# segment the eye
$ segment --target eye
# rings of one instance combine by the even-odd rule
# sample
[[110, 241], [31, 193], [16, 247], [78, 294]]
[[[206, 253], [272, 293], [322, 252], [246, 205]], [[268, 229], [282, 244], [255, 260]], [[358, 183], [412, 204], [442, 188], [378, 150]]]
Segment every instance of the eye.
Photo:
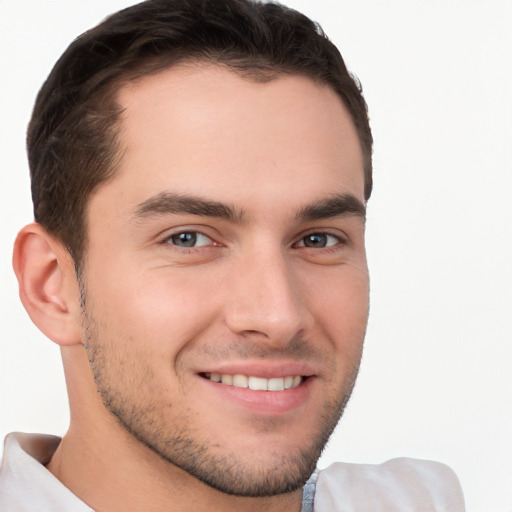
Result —
[[205, 246], [213, 244], [213, 241], [207, 236], [201, 233], [192, 231], [185, 231], [187, 232], [182, 232], [171, 235], [166, 240], [167, 243], [174, 245], [178, 247], [188, 248], [199, 247]]
[[298, 247], [319, 248], [323, 248], [335, 246], [341, 242], [340, 238], [334, 235], [326, 233], [310, 233], [302, 238], [296, 245]]

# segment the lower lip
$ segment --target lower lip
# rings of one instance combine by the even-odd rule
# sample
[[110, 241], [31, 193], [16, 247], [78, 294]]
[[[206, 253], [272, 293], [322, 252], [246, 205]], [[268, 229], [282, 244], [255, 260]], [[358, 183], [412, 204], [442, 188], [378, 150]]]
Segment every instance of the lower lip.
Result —
[[228, 400], [238, 406], [242, 407], [251, 412], [266, 415], [279, 415], [288, 413], [303, 406], [307, 401], [310, 395], [312, 382], [315, 378], [311, 377], [306, 379], [297, 387], [280, 391], [258, 391], [214, 382], [208, 379], [201, 377], [201, 379], [213, 392], [222, 397], [223, 401]]

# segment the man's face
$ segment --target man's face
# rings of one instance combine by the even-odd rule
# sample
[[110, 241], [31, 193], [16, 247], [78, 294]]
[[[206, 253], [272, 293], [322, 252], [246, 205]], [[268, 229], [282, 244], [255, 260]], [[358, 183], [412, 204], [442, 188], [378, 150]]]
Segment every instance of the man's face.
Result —
[[332, 90], [303, 77], [282, 76], [263, 84], [244, 79], [223, 68], [205, 65], [183, 65], [124, 86], [118, 100], [126, 108], [122, 122], [123, 156], [119, 174], [92, 194], [88, 209], [88, 246], [83, 275], [85, 345], [97, 385], [106, 406], [129, 432], [168, 461], [223, 492], [247, 496], [270, 495], [297, 489], [309, 476], [350, 395], [360, 361], [368, 309], [368, 278], [364, 244], [363, 163], [356, 132], [342, 103]]

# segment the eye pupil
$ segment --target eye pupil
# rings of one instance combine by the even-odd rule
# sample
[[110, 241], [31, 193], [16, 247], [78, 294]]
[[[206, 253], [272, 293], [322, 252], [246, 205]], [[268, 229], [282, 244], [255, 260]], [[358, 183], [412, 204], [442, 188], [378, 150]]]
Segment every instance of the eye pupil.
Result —
[[309, 234], [311, 235], [307, 235], [304, 239], [304, 245], [307, 247], [326, 247], [327, 243], [327, 239], [326, 235], [320, 234]]
[[194, 247], [197, 242], [197, 234], [190, 232], [183, 232], [185, 233], [180, 233], [172, 236], [171, 238], [173, 244], [178, 246], [185, 247]]

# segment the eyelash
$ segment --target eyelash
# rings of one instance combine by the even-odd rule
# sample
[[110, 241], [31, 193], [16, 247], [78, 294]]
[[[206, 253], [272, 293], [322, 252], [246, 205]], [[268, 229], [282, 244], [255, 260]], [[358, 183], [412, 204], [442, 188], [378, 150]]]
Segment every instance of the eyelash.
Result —
[[[199, 251], [211, 249], [212, 247], [221, 246], [213, 240], [211, 236], [209, 236], [198, 230], [191, 229], [189, 230], [183, 230], [169, 234], [162, 239], [161, 244], [168, 247], [172, 250], [177, 251], [183, 254], [191, 254]], [[176, 244], [177, 238], [185, 235], [193, 235], [195, 238], [195, 244], [190, 246]], [[200, 245], [196, 245], [197, 241], [197, 238], [202, 238]]]
[[[315, 249], [333, 250], [337, 246], [346, 242], [340, 236], [329, 232], [319, 231], [315, 231], [306, 234], [300, 238], [299, 242], [294, 244], [295, 247], [301, 247]], [[311, 246], [306, 245], [306, 239], [312, 240], [313, 237], [325, 237], [327, 240], [325, 246], [321, 246], [317, 247]], [[329, 245], [329, 238], [334, 240], [336, 242]]]
[[[166, 236], [162, 241], [162, 243], [171, 245], [185, 251], [193, 251], [203, 247], [209, 247], [219, 245], [209, 236], [197, 230], [184, 230]], [[296, 242], [291, 246], [299, 248], [312, 249], [329, 251], [336, 250], [337, 246], [346, 244], [348, 242], [339, 235], [331, 233], [327, 231], [313, 231], [304, 235]], [[315, 247], [306, 245], [306, 239], [308, 238], [316, 237], [323, 237], [327, 238], [326, 245]], [[185, 246], [181, 246], [171, 241], [174, 238], [181, 237], [185, 235], [192, 235], [192, 241], [195, 245]], [[198, 245], [195, 244], [198, 237], [202, 237], [208, 240], [209, 242]], [[329, 244], [329, 239], [334, 240], [334, 243]]]
[[[208, 236], [198, 231], [189, 230], [191, 231], [183, 231], [176, 233], [174, 233], [165, 238], [164, 242], [169, 243], [173, 238], [182, 237], [186, 235], [191, 235], [192, 241], [194, 245], [188, 246], [187, 245], [181, 246], [175, 243], [171, 244], [179, 247], [188, 249], [207, 246], [214, 241]], [[201, 237], [208, 240], [210, 243], [202, 243], [199, 245], [195, 245], [197, 239]], [[188, 241], [184, 240], [184, 244]]]

